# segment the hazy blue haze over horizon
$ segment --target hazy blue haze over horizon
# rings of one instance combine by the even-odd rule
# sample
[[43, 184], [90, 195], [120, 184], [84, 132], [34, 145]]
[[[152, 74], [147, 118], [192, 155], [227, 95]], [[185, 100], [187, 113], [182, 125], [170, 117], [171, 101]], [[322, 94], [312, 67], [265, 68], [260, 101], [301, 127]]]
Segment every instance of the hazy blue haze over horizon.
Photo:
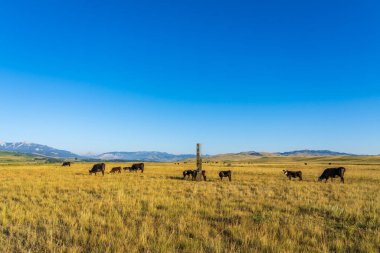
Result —
[[0, 141], [26, 141], [44, 144], [78, 153], [118, 151], [163, 151], [177, 154], [194, 152], [196, 142], [202, 142], [204, 153], [212, 154], [253, 150], [275, 152], [303, 149], [323, 149], [362, 154], [380, 154], [380, 2], [372, 0], [356, 1], [116, 1], [22, 1], [0, 2], [0, 98], [2, 106], [0, 113]]

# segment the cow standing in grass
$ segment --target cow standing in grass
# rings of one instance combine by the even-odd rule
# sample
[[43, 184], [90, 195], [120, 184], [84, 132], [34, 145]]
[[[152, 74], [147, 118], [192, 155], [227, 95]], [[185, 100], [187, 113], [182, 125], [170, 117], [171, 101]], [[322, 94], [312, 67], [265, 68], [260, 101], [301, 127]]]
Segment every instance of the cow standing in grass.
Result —
[[229, 171], [221, 171], [219, 172], [219, 176], [222, 181], [223, 177], [228, 177], [230, 182], [232, 179], [232, 174], [231, 170], [227, 170]]
[[71, 166], [71, 162], [63, 162], [62, 166], [69, 166], [70, 167]]
[[283, 170], [283, 173], [287, 176], [290, 181], [292, 177], [293, 178], [299, 178], [300, 181], [302, 181], [302, 172], [300, 171], [293, 171]]
[[131, 171], [138, 172], [136, 171], [140, 170], [142, 174], [144, 171], [144, 163], [141, 163], [137, 164], [133, 164], [132, 167], [131, 166], [129, 170]]
[[325, 169], [321, 176], [318, 179], [318, 181], [326, 180], [325, 181], [326, 184], [328, 180], [330, 178], [340, 177], [341, 178], [341, 182], [344, 183], [344, 176], [346, 169], [343, 167], [339, 167], [337, 168], [329, 168]]
[[[192, 180], [196, 180], [197, 176], [199, 172], [198, 170], [193, 170], [192, 179]], [[201, 175], [203, 178], [205, 182], [207, 178], [206, 177], [206, 171], [204, 170], [201, 171]]]
[[114, 167], [114, 169], [113, 167], [109, 173], [113, 173], [112, 174], [117, 172], [120, 173], [121, 173], [121, 167]]
[[104, 163], [101, 163], [93, 165], [92, 169], [90, 170], [89, 171], [89, 175], [93, 174], [94, 172], [95, 176], [97, 172], [101, 172], [103, 175], [104, 177], [105, 169], [105, 165]]
[[187, 178], [185, 177], [189, 178], [191, 175], [191, 178], [193, 174], [193, 170], [187, 170], [183, 171], [183, 179]]

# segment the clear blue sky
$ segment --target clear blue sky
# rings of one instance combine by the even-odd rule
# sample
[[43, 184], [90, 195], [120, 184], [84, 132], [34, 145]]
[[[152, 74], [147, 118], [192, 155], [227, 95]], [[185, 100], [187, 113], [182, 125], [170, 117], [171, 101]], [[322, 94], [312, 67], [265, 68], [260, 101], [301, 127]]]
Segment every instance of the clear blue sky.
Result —
[[204, 152], [210, 154], [251, 150], [262, 151], [284, 151], [298, 149], [327, 149], [364, 154], [380, 154], [380, 4], [379, 0], [335, 1], [145, 1], [12, 1], [0, 2], [0, 140], [35, 142], [80, 153], [91, 152], [153, 150], [181, 153], [194, 152], [196, 142], [203, 143]]

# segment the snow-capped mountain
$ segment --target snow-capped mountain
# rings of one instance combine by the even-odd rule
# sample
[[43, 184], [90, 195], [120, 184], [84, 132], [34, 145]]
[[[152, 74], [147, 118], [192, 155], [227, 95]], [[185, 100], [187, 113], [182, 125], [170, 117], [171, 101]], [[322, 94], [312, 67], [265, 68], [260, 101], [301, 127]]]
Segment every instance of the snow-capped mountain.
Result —
[[0, 142], [0, 151], [7, 151], [27, 154], [31, 154], [50, 157], [59, 158], [73, 158], [80, 157], [80, 156], [71, 152], [63, 150], [56, 149], [48, 146], [39, 144], [24, 142]]

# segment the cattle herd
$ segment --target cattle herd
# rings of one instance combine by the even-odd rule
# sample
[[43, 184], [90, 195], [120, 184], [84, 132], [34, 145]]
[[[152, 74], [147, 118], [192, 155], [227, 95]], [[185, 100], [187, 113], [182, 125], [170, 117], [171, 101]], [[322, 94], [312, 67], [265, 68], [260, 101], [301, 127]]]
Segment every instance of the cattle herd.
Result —
[[[339, 177], [344, 184], [344, 176], [346, 169], [343, 167], [339, 167], [337, 168], [329, 168], [325, 169], [320, 177], [318, 177], [318, 181], [323, 181], [327, 182], [331, 177], [331, 179]], [[110, 174], [121, 173], [122, 170], [131, 172], [135, 172], [139, 171], [144, 172], [144, 163], [137, 163], [129, 167], [113, 167], [109, 172]], [[100, 173], [104, 176], [106, 167], [105, 163], [99, 163], [94, 165], [89, 171], [89, 175], [94, 174]], [[283, 170], [283, 172], [288, 179], [297, 178], [301, 181], [303, 180], [302, 175], [302, 171], [295, 171]], [[191, 178], [192, 180], [196, 180], [197, 176], [198, 176], [199, 172], [198, 170], [184, 170], [183, 173], [183, 179], [187, 179]], [[218, 175], [222, 181], [224, 177], [225, 177], [232, 181], [232, 173], [231, 169], [226, 171], [220, 171]], [[207, 178], [205, 170], [201, 170], [201, 176], [205, 182]], [[71, 166], [71, 162], [63, 162], [62, 166]], [[178, 162], [174, 164], [179, 164]], [[307, 165], [307, 163], [304, 164]]]
[[[105, 163], [94, 164], [93, 167], [89, 170], [89, 174], [95, 174], [95, 176], [98, 172], [103, 174], [104, 176], [105, 172]], [[144, 163], [137, 163], [139, 164], [134, 164], [130, 167], [123, 167], [123, 170], [126, 171], [131, 171], [129, 172], [135, 171], [133, 172], [141, 171], [142, 174], [144, 171]], [[120, 167], [113, 167], [110, 171], [109, 173], [112, 174], [116, 173], [120, 173], [122, 172], [122, 168]], [[63, 164], [66, 164], [64, 163], [63, 163], [62, 166], [68, 166]]]

